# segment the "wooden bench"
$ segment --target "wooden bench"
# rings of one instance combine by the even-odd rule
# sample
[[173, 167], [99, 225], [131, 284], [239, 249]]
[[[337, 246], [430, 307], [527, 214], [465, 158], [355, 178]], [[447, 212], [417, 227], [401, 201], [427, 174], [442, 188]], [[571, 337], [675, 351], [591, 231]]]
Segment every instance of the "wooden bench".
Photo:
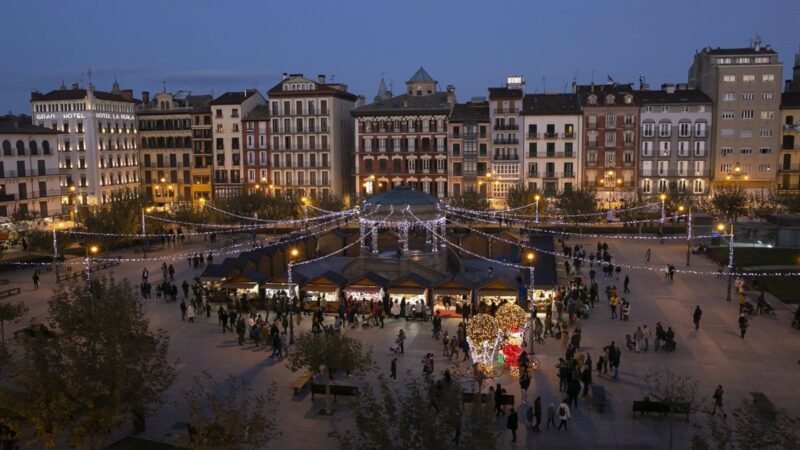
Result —
[[685, 414], [689, 421], [690, 407], [689, 403], [677, 403], [673, 404], [671, 410], [668, 404], [657, 401], [646, 400], [648, 401], [633, 401], [633, 411], [635, 419], [636, 412], [640, 412], [640, 417], [646, 413], [660, 413], [662, 416], [668, 414]]
[[753, 404], [761, 414], [767, 417], [772, 420], [774, 420], [777, 414], [777, 410], [773, 404], [764, 393], [760, 392], [752, 392], [750, 393], [753, 398]]
[[9, 297], [15, 295], [17, 295], [21, 293], [21, 288], [17, 287], [16, 288], [12, 288], [3, 290], [0, 290], [0, 298]]
[[[335, 402], [337, 397], [338, 396], [354, 396], [358, 394], [358, 388], [354, 386], [338, 385], [330, 385], [330, 395], [333, 395]], [[326, 385], [322, 384], [316, 384], [312, 383], [311, 385], [312, 399], [313, 402], [315, 394], [326, 395]]]
[[297, 393], [304, 388], [306, 384], [310, 382], [313, 376], [312, 372], [307, 370], [300, 375], [300, 376], [291, 386], [295, 394], [299, 394]]
[[592, 394], [591, 396], [592, 400], [592, 404], [597, 408], [597, 411], [602, 413], [604, 409], [607, 404], [607, 399], [605, 391], [604, 386], [595, 384], [592, 384], [591, 387]]
[[[514, 396], [511, 394], [502, 394], [500, 400], [500, 406], [514, 406]], [[473, 392], [462, 392], [462, 399], [463, 403], [472, 403], [476, 401], [478, 394]], [[493, 398], [491, 398], [489, 393], [480, 393], [480, 401], [483, 403], [488, 403], [493, 401]]]

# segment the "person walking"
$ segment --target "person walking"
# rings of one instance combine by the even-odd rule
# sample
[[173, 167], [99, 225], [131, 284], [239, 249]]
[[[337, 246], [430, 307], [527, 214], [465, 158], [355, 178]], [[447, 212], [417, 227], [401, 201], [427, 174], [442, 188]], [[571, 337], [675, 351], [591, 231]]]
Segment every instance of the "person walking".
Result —
[[646, 262], [650, 263], [651, 254], [651, 250], [649, 247], [646, 251], [645, 256]]
[[614, 345], [614, 341], [613, 340], [609, 348], [609, 356], [610, 364], [613, 370], [613, 378], [618, 378], [618, 373], [621, 357], [621, 350]]
[[516, 411], [512, 405], [507, 421], [507, 428], [511, 431], [512, 435], [512, 443], [516, 442], [517, 435], [516, 434], [518, 426], [518, 415]]
[[693, 320], [695, 328], [695, 330], [699, 330], [700, 322], [703, 313], [699, 305], [696, 305], [696, 307], [693, 314]]
[[522, 404], [527, 404], [527, 392], [531, 382], [531, 377], [528, 370], [523, 370], [519, 377], [519, 381], [521, 392], [521, 398]]
[[590, 386], [592, 382], [592, 374], [590, 364], [586, 364], [581, 373], [581, 381], [583, 385], [583, 389], [582, 396], [587, 397]]
[[562, 427], [568, 432], [568, 422], [571, 418], [569, 407], [564, 401], [559, 405], [558, 412], [558, 416], [560, 421], [558, 426], [557, 431], [560, 431]]
[[180, 307], [182, 321], [184, 321], [186, 320], [187, 312], [187, 306], [184, 300], [181, 300]]
[[746, 314], [741, 314], [738, 321], [739, 326], [741, 334], [741, 338], [744, 339], [746, 331], [749, 325], [749, 322], [745, 315]]
[[652, 337], [652, 333], [648, 326], [645, 323], [642, 328], [643, 335], [644, 341], [644, 346], [643, 350], [648, 352], [650, 338]]
[[396, 357], [392, 359], [390, 367], [390, 378], [397, 380], [397, 359]]
[[537, 396], [534, 402], [533, 409], [533, 415], [535, 419], [535, 423], [532, 428], [533, 431], [540, 432], [540, 425], [542, 413], [541, 400], [540, 396]]
[[37, 268], [34, 272], [32, 276], [32, 280], [34, 285], [34, 290], [38, 290], [40, 283], [40, 278], [38, 269]]
[[625, 278], [624, 276], [624, 281], [623, 283], [624, 289], [623, 293], [630, 293], [629, 286], [630, 280], [629, 275], [626, 274]]
[[505, 416], [505, 412], [503, 409], [502, 401], [503, 395], [507, 391], [500, 385], [502, 384], [498, 383], [494, 391], [494, 404], [495, 408], [496, 416], [500, 416], [501, 414]]
[[723, 419], [727, 419], [727, 415], [723, 408], [723, 396], [724, 392], [722, 386], [718, 385], [714, 392], [712, 397], [714, 401], [713, 409], [711, 413], [712, 417], [716, 412], [718, 408], [723, 415]]
[[546, 428], [549, 429], [551, 424], [555, 429], [556, 427], [555, 421], [556, 413], [556, 408], [555, 404], [551, 402], [548, 406], [547, 411], [547, 417]]
[[635, 347], [635, 351], [640, 353], [643, 342], [644, 336], [641, 327], [637, 327], [636, 331], [635, 331], [633, 336]]
[[402, 328], [398, 333], [397, 342], [399, 345], [400, 353], [403, 354], [404, 352], [404, 342], [406, 338], [405, 332]]
[[240, 346], [244, 345], [246, 328], [245, 322], [243, 317], [239, 317], [235, 324], [236, 330], [238, 337], [238, 345]]
[[194, 323], [195, 315], [196, 317], [195, 309], [194, 305], [190, 304], [187, 307], [186, 318], [187, 316], [187, 321], [191, 323]]

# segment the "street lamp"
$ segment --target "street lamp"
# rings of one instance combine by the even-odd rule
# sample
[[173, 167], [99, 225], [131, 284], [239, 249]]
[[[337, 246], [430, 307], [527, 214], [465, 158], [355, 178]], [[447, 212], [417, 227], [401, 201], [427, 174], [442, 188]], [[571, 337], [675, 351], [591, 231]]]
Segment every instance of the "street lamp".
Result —
[[535, 255], [533, 251], [529, 251], [526, 255], [526, 259], [529, 266], [529, 284], [528, 288], [529, 294], [529, 308], [531, 311], [531, 334], [529, 342], [531, 343], [530, 350], [533, 355], [533, 349], [535, 334], [534, 335], [536, 313], [535, 302], [535, 289], [534, 285], [535, 271], [535, 263], [534, 265]]
[[144, 235], [146, 239], [145, 245], [143, 253], [143, 257], [147, 259], [147, 250], [149, 246], [149, 235], [147, 235], [146, 230], [145, 211], [148, 215], [153, 211], [153, 207], [142, 207], [141, 225], [142, 235]]
[[[689, 267], [690, 265], [691, 245], [692, 237], [692, 208], [689, 204], [687, 214], [687, 245], [686, 262], [686, 266]], [[679, 213], [683, 213], [686, 208], [683, 206], [681, 204], [678, 208]]]
[[667, 197], [666, 194], [661, 193], [660, 197], [661, 203], [661, 217], [659, 229], [660, 237], [664, 238], [663, 237], [663, 226], [665, 219], [665, 201]]
[[91, 264], [92, 259], [99, 251], [99, 247], [96, 245], [87, 246], [86, 249], [86, 272], [87, 282], [90, 282]]
[[[734, 255], [734, 223], [731, 221], [729, 231], [729, 244], [728, 267], [728, 280], [726, 301], [731, 302], [731, 295], [733, 278], [732, 277], [733, 273]], [[724, 232], [726, 228], [724, 224], [719, 224], [717, 227], [718, 231]]]
[[[290, 300], [289, 311], [289, 345], [294, 344], [295, 341], [294, 336], [293, 318], [295, 305], [293, 300], [294, 298], [294, 287], [291, 283], [288, 288], [292, 291], [289, 300]], [[290, 264], [299, 257], [299, 250], [295, 247], [290, 250]]]
[[[540, 195], [536, 194], [534, 197], [535, 203], [535, 223], [539, 224], [539, 205]], [[533, 254], [531, 252], [530, 256], [532, 257]]]

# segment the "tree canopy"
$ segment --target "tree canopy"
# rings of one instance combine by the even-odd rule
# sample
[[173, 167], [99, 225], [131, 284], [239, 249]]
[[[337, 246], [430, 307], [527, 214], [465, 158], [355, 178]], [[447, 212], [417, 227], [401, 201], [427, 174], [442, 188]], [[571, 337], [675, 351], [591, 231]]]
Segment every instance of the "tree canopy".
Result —
[[714, 194], [711, 202], [715, 210], [719, 215], [724, 217], [727, 221], [735, 221], [747, 211], [747, 197], [743, 189], [739, 186], [719, 187]]
[[456, 196], [450, 199], [450, 205], [454, 207], [472, 210], [484, 211], [490, 209], [491, 205], [487, 198], [483, 196], [479, 193], [473, 190], [469, 190], [458, 196]]
[[527, 187], [523, 184], [513, 185], [508, 191], [506, 198], [506, 203], [510, 209], [523, 208], [516, 211], [519, 214], [527, 214], [534, 215], [536, 211], [536, 197], [539, 196], [538, 209], [539, 215], [542, 216], [546, 214], [549, 204], [540, 190]]
[[594, 213], [598, 211], [596, 193], [593, 189], [578, 189], [576, 190], [564, 191], [557, 196], [556, 205], [563, 215], [568, 216], [566, 219], [571, 222], [584, 222], [591, 221], [591, 216], [585, 216]]

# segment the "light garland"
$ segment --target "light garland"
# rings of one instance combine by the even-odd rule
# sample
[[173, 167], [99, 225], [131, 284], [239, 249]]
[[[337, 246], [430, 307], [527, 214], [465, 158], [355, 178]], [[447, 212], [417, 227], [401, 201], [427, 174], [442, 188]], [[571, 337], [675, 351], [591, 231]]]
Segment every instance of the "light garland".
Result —
[[511, 330], [520, 329], [525, 326], [527, 319], [526, 314], [524, 309], [517, 305], [512, 303], [506, 303], [498, 308], [495, 317], [498, 326], [500, 330]]
[[353, 214], [352, 210], [348, 210], [337, 212], [328, 211], [328, 214], [300, 219], [261, 219], [240, 215], [232, 212], [226, 211], [206, 203], [205, 207], [229, 216], [241, 219], [262, 223], [295, 223], [322, 220], [331, 216], [339, 216]]
[[[537, 222], [535, 220], [527, 219], [507, 219], [500, 217], [494, 219], [490, 219], [479, 215], [469, 215], [473, 213], [455, 211], [452, 213], [460, 217], [492, 224], [497, 223], [498, 220], [505, 222], [516, 224], [525, 224], [532, 223], [536, 225], [555, 225], [562, 226], [566, 225], [571, 226], [594, 226], [599, 224], [599, 222], [566, 222], [562, 221], [546, 222], [541, 221]], [[628, 225], [644, 223], [649, 223], [660, 220], [660, 218], [653, 218], [651, 219], [643, 219], [626, 221], [612, 222], [615, 224], [624, 225]], [[688, 215], [676, 215], [670, 217], [679, 218], [685, 217]]]
[[[574, 214], [551, 216], [550, 217], [562, 218], [567, 217], [586, 217], [607, 215], [610, 212], [617, 214], [634, 210], [650, 208], [656, 206], [661, 206], [662, 202], [656, 202], [629, 208], [621, 209], [616, 209], [592, 213]], [[489, 215], [506, 214], [511, 211], [527, 208], [536, 204], [535, 202], [533, 203], [512, 209], [506, 210], [490, 210], [486, 211], [476, 210], [472, 210], [464, 208], [456, 207], [446, 204], [445, 203], [446, 209], [478, 214]], [[524, 217], [516, 214], [508, 214], [511, 216]]]

